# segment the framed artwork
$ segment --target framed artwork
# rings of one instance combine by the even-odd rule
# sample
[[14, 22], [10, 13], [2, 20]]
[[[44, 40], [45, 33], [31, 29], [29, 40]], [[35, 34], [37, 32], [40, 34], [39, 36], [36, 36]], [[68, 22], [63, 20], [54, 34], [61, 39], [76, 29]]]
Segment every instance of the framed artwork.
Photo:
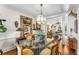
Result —
[[0, 32], [6, 32], [7, 30], [7, 28], [3, 25], [2, 21], [3, 22], [7, 21], [4, 19], [0, 19]]
[[25, 28], [24, 32], [26, 33], [30, 33], [30, 27], [28, 26], [23, 27]]
[[26, 17], [23, 22], [24, 24], [28, 24], [28, 26], [31, 22], [29, 17]]

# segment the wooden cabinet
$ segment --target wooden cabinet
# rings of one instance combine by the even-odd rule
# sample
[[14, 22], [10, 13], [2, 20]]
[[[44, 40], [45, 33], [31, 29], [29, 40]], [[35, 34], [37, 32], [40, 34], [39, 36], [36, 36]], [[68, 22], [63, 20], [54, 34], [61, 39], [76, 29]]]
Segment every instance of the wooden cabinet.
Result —
[[21, 16], [20, 17], [21, 28], [22, 30], [20, 35], [23, 39], [24, 35], [28, 34], [32, 34], [32, 18], [31, 17]]

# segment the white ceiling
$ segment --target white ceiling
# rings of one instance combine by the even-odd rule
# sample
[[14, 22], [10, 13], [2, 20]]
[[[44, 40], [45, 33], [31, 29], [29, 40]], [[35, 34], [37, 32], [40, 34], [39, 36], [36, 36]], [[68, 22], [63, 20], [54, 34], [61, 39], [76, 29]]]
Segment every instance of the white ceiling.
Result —
[[[65, 12], [68, 11], [69, 8], [75, 8], [76, 10], [76, 7], [74, 7], [78, 5], [73, 5], [61, 4], [43, 4], [43, 15], [47, 17], [50, 16], [60, 14]], [[41, 9], [40, 4], [6, 4], [5, 6], [15, 9], [19, 11], [30, 15], [34, 17], [38, 15], [40, 15]]]

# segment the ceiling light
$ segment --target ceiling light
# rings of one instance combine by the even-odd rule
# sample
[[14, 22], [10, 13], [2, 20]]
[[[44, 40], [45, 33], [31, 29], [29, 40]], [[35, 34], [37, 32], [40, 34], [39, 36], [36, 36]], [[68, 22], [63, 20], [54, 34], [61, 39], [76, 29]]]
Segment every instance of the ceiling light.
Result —
[[46, 21], [46, 17], [43, 16], [43, 14], [42, 10], [43, 4], [40, 4], [41, 8], [41, 14], [37, 16], [37, 22], [40, 24]]

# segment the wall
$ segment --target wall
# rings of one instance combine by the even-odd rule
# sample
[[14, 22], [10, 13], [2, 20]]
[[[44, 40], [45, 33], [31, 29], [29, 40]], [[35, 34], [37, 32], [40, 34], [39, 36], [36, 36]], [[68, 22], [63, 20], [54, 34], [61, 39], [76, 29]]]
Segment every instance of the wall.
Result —
[[51, 27], [51, 25], [56, 23], [60, 20], [56, 17], [55, 18], [47, 19], [47, 23], [49, 26], [50, 29]]
[[[20, 23], [20, 15], [28, 16], [30, 15], [27, 15], [16, 10], [11, 9], [11, 8], [4, 5], [0, 5], [0, 19], [6, 19], [6, 22], [2, 23], [6, 26], [4, 27], [7, 27], [7, 31], [4, 33], [0, 33], [0, 48], [2, 48], [4, 52], [5, 51], [10, 50], [14, 48], [15, 48], [15, 43], [16, 37], [15, 33], [16, 35], [16, 29], [14, 23], [16, 20]], [[19, 34], [18, 32], [18, 34], [17, 37]], [[20, 26], [20, 25], [19, 24], [19, 26]]]
[[67, 28], [67, 32], [69, 36], [71, 33], [70, 32], [71, 27], [72, 28], [74, 32], [74, 22], [76, 19], [76, 18], [72, 16], [68, 16]]
[[[52, 19], [47, 19], [47, 23], [51, 28], [52, 23], [53, 24], [55, 25], [57, 22], [61, 22], [62, 28], [63, 31], [64, 29], [64, 15], [63, 17], [64, 13], [63, 15], [56, 17], [50, 18]], [[58, 27], [57, 26], [57, 28], [58, 28]]]
[[79, 9], [78, 7], [77, 13], [78, 25], [78, 32], [77, 37], [78, 43], [78, 47], [77, 52], [78, 50], [78, 56], [79, 54]]

